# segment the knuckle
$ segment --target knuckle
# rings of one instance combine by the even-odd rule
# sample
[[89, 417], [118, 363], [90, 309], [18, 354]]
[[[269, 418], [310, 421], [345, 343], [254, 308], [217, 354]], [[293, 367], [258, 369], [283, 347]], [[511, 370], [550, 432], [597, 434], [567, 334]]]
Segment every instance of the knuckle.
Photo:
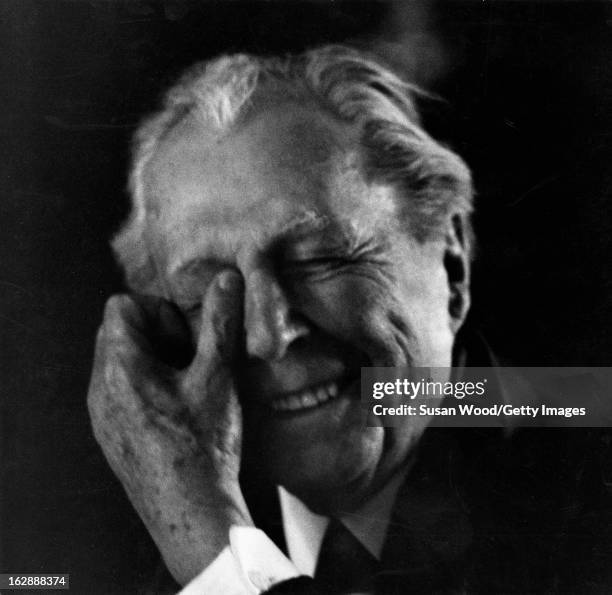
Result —
[[117, 335], [122, 336], [126, 334], [128, 326], [128, 321], [136, 316], [138, 311], [135, 302], [127, 295], [123, 294], [119, 294], [110, 297], [105, 306], [103, 327], [105, 327], [107, 333], [111, 336]]
[[117, 294], [110, 297], [107, 301], [105, 307], [105, 318], [123, 317], [125, 312], [133, 306], [133, 302], [127, 294]]
[[90, 391], [95, 387], [110, 387], [113, 383], [118, 371], [124, 368], [132, 369], [136, 367], [134, 361], [137, 356], [136, 347], [132, 344], [127, 335], [115, 336], [109, 336], [106, 327], [100, 329], [95, 352]]
[[129, 362], [126, 356], [126, 349], [119, 347], [105, 360], [103, 371], [105, 385], [111, 393], [120, 393], [126, 391], [132, 384], [132, 368], [135, 368]]
[[107, 339], [112, 339], [127, 337], [127, 326], [121, 310], [116, 306], [110, 305], [112, 306], [107, 305], [103, 324], [104, 334]]

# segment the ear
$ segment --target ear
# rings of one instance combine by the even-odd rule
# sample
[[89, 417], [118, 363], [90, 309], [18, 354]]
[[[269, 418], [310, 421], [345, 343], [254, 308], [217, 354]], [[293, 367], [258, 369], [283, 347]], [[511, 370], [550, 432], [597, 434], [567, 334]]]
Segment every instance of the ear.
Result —
[[456, 334], [462, 325], [467, 315], [470, 305], [470, 267], [471, 241], [469, 225], [462, 216], [455, 214], [450, 219], [446, 232], [445, 241], [444, 264], [447, 275], [449, 290], [449, 310], [451, 330]]

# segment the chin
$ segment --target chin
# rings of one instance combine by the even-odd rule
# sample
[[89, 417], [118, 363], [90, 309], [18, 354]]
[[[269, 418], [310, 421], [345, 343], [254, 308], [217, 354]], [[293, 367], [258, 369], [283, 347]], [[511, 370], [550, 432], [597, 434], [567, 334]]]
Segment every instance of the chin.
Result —
[[380, 463], [383, 458], [385, 438], [383, 428], [372, 428], [362, 427], [349, 435], [339, 436], [333, 441], [327, 440], [323, 442], [313, 440], [309, 441], [293, 440], [291, 444], [284, 441], [282, 436], [268, 437], [264, 451], [267, 474], [273, 482], [282, 486], [301, 500], [315, 512], [328, 515], [356, 508], [369, 494], [376, 478]]

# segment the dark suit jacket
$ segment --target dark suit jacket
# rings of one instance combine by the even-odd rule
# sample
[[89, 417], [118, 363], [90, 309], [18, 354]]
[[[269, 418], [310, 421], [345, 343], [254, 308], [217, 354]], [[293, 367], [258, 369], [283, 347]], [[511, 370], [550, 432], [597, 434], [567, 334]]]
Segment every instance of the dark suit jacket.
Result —
[[[572, 428], [525, 428], [510, 432], [496, 428], [428, 428], [419, 445], [416, 463], [398, 494], [381, 560], [381, 568], [373, 579], [372, 592], [388, 594], [451, 594], [612, 593], [612, 432], [608, 429]], [[268, 593], [320, 594], [329, 592], [325, 586], [309, 579], [301, 579], [280, 584]], [[482, 342], [472, 341], [470, 359], [462, 358], [465, 365], [481, 366], [496, 363]]]
[[[469, 593], [576, 593], [612, 593], [612, 450], [609, 432], [585, 429], [529, 429], [517, 431], [512, 437], [504, 437], [499, 430], [433, 429], [427, 431], [421, 447], [420, 459], [398, 495], [382, 557], [382, 566], [374, 581], [376, 593]], [[325, 586], [306, 581], [301, 585], [289, 582], [274, 589], [270, 593], [327, 593]]]

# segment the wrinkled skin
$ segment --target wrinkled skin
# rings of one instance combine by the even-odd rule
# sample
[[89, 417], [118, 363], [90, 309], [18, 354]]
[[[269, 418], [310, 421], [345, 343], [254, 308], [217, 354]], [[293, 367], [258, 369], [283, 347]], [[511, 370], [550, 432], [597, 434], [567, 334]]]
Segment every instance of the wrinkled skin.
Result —
[[[177, 306], [194, 341], [198, 341], [197, 355], [185, 371], [161, 367], [147, 341], [145, 325], [125, 321], [140, 320], [138, 303], [122, 298], [127, 313], [111, 307], [103, 328], [114, 323], [115, 331], [101, 331], [90, 398], [94, 428], [110, 462], [180, 583], [205, 566], [226, 540], [225, 525], [251, 522], [239, 488], [241, 414], [250, 452], [260, 455], [256, 465], [273, 481], [284, 486], [321, 514], [337, 514], [354, 508], [383, 486], [401, 467], [421, 435], [427, 420], [406, 418], [401, 427], [364, 427], [359, 398], [359, 367], [365, 365], [450, 366], [454, 337], [469, 307], [467, 254], [461, 240], [460, 222], [449, 220], [447, 233], [421, 245], [405, 231], [406, 206], [394, 189], [364, 179], [355, 132], [311, 107], [287, 103], [264, 110], [237, 129], [222, 135], [193, 118], [186, 119], [168, 135], [147, 168], [147, 194], [152, 212], [149, 238], [159, 277], [151, 292]], [[220, 271], [232, 271], [244, 284], [241, 307], [234, 303], [234, 344], [214, 330], [214, 307], [229, 314], [229, 300], [211, 305], [210, 294]], [[293, 393], [328, 382], [337, 382], [340, 396], [316, 407], [287, 414], [272, 410], [271, 404]], [[172, 533], [167, 521], [186, 510], [191, 530]], [[191, 559], [188, 571], [174, 571], [171, 559]], [[210, 554], [194, 560], [193, 544], [201, 544]], [[134, 446], [127, 457], [117, 436]], [[151, 400], [163, 402], [152, 414], [145, 404]], [[176, 381], [185, 377], [197, 377], [199, 382]], [[172, 415], [176, 406], [182, 407], [183, 415]], [[187, 458], [179, 470], [173, 462]]]
[[172, 346], [175, 351], [185, 350], [189, 335], [181, 316], [171, 305], [157, 298], [115, 296], [109, 300], [97, 341], [94, 367], [88, 401], [94, 431], [111, 467], [122, 483], [130, 499], [159, 548], [170, 571], [180, 583], [186, 583], [211, 562], [226, 544], [229, 527], [233, 524], [248, 525], [252, 523], [238, 485], [239, 458], [242, 430], [242, 417], [231, 372], [231, 359], [240, 335], [242, 284], [237, 274], [230, 272], [220, 276], [209, 288], [203, 310], [202, 330], [191, 366], [179, 371], [159, 359], [159, 341]]

